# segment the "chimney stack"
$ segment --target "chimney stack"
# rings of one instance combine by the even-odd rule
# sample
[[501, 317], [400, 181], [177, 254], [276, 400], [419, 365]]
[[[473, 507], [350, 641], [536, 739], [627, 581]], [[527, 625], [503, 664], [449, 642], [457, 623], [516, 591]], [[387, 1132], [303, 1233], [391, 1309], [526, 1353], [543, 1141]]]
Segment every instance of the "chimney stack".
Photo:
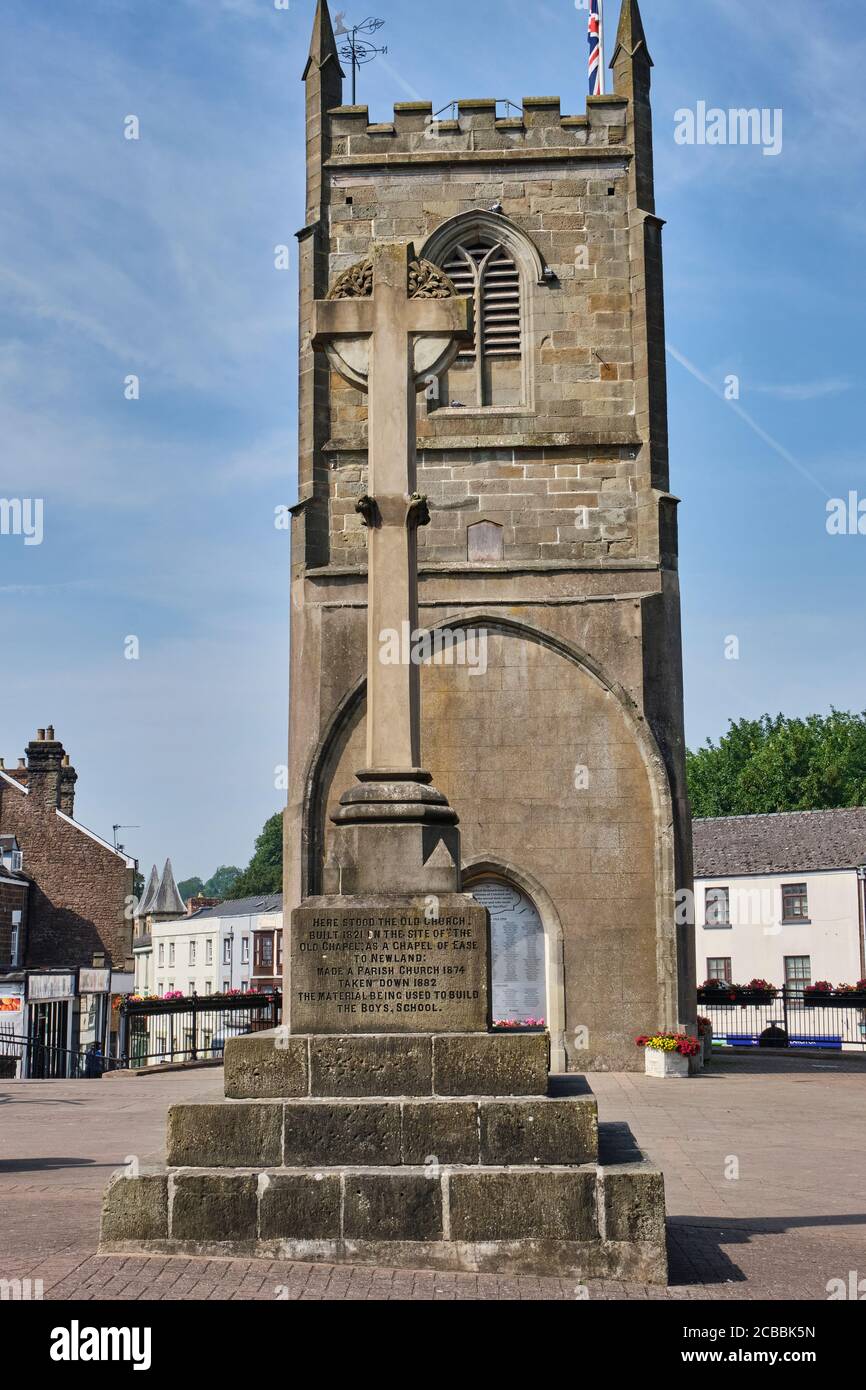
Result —
[[[54, 738], [53, 727], [38, 730], [36, 739], [27, 746], [27, 783], [30, 794], [42, 799], [46, 805], [58, 808], [61, 802], [61, 775], [64, 752], [62, 744]], [[46, 732], [51, 735], [46, 739]]]
[[69, 755], [64, 753], [62, 757], [59, 784], [59, 810], [72, 819], [74, 812], [75, 785], [77, 781], [77, 773], [70, 763]]

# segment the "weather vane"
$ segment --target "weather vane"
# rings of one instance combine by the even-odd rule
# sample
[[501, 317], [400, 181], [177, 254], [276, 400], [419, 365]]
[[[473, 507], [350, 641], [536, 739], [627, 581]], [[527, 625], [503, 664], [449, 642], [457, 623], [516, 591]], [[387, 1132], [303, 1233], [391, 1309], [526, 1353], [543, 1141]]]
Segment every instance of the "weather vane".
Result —
[[347, 41], [339, 50], [340, 56], [350, 61], [352, 66], [352, 105], [356, 105], [357, 85], [357, 74], [361, 65], [368, 63], [377, 56], [387, 54], [388, 50], [387, 46], [378, 48], [363, 36], [375, 34], [386, 22], [381, 19], [369, 17], [359, 24], [348, 28], [344, 22], [345, 12], [341, 12], [335, 16], [334, 32], [336, 36], [347, 36]]

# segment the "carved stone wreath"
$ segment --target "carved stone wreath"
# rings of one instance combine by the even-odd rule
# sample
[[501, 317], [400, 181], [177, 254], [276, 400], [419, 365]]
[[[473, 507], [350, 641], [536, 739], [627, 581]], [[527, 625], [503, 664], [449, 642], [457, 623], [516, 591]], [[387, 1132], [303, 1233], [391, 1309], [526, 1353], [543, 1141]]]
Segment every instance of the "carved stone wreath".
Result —
[[413, 299], [443, 299], [457, 296], [457, 290], [449, 278], [437, 267], [427, 260], [420, 259], [411, 262], [409, 266], [409, 297]]
[[[408, 294], [411, 299], [443, 299], [457, 296], [457, 290], [449, 278], [437, 267], [427, 260], [419, 259], [409, 263], [409, 275]], [[373, 297], [373, 261], [371, 257], [354, 265], [339, 275], [327, 293], [327, 300], [341, 300]]]
[[368, 259], [354, 265], [338, 276], [336, 280], [329, 290], [326, 297], [329, 300], [340, 300], [372, 297], [373, 291], [373, 259]]

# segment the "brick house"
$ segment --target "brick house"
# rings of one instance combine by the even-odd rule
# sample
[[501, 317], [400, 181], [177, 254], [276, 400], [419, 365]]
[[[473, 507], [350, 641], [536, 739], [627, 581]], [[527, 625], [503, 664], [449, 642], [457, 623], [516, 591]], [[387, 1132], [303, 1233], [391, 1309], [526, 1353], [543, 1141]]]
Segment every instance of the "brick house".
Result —
[[77, 775], [52, 727], [40, 729], [15, 770], [7, 770], [0, 761], [0, 837], [13, 837], [21, 853], [28, 886], [28, 930], [23, 964], [30, 968], [92, 966], [95, 956], [104, 955], [106, 965], [121, 971], [132, 952], [132, 923], [124, 913], [134, 890], [135, 861], [74, 820], [74, 791]]
[[27, 910], [30, 881], [22, 868], [23, 855], [15, 835], [0, 835], [0, 973], [19, 966], [26, 950]]

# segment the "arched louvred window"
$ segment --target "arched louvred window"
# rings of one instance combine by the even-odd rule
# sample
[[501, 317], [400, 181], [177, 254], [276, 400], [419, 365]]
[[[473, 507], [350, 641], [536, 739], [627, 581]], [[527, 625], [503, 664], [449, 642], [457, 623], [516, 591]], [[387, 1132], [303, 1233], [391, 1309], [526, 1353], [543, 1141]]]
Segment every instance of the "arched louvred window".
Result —
[[464, 344], [455, 365], [448, 374], [446, 405], [483, 406], [520, 405], [523, 397], [523, 333], [520, 271], [512, 256], [502, 245], [490, 238], [480, 237], [452, 248], [442, 264], [459, 293], [473, 299], [475, 332], [473, 340]]

